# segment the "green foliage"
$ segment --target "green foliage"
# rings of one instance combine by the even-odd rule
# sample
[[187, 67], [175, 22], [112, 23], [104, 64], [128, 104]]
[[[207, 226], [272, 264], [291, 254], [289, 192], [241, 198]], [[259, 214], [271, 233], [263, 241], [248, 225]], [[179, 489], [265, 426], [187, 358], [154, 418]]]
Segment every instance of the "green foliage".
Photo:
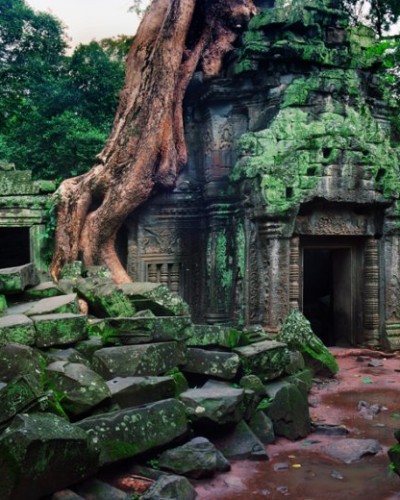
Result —
[[[127, 49], [129, 38], [120, 36], [114, 42], [111, 38], [103, 44], [95, 42], [77, 47], [71, 57], [67, 57], [63, 28], [60, 22], [49, 14], [37, 13], [28, 7], [24, 0], [0, 0], [0, 79], [2, 83], [0, 87], [0, 158], [14, 162], [18, 169], [31, 169], [35, 177], [60, 179], [81, 174], [90, 168], [105, 142], [111, 126], [124, 76], [123, 58], [115, 56], [116, 46], [122, 52]], [[115, 48], [112, 56], [110, 46]]]
[[400, 16], [400, 4], [398, 0], [341, 0], [341, 4], [349, 14], [354, 22], [368, 21], [378, 34], [380, 36], [399, 20]]

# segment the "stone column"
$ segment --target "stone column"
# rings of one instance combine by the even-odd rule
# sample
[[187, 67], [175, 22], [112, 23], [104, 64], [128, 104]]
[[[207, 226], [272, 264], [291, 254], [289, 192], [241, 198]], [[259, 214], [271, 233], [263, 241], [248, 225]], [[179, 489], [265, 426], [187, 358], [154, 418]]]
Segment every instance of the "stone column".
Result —
[[259, 236], [261, 244], [261, 248], [263, 267], [263, 283], [262, 281], [264, 310], [263, 317], [263, 325], [266, 331], [277, 333], [289, 312], [290, 306], [290, 285], [289, 280], [290, 258], [290, 239], [281, 236], [280, 225], [275, 222], [267, 221], [259, 224]]
[[379, 248], [378, 241], [373, 238], [368, 238], [365, 248], [365, 260], [364, 273], [363, 308], [364, 340], [365, 344], [372, 347], [380, 344], [380, 333], [379, 296]]
[[290, 307], [294, 309], [299, 309], [300, 289], [300, 269], [299, 262], [300, 256], [299, 241], [299, 237], [293, 237], [290, 241], [290, 259], [289, 276], [290, 286], [289, 290], [290, 296]]
[[44, 238], [46, 227], [44, 224], [37, 224], [39, 225], [34, 225], [29, 228], [30, 252], [31, 262], [33, 262], [38, 270], [45, 271], [47, 270], [47, 266], [43, 259], [44, 243]]

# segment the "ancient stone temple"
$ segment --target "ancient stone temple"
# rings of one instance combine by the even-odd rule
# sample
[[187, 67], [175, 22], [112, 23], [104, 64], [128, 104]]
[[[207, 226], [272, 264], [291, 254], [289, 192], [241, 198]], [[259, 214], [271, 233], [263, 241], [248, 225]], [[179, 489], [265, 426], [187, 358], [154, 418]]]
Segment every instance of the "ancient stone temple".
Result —
[[49, 194], [55, 190], [55, 184], [50, 181], [33, 180], [31, 171], [16, 171], [14, 165], [0, 160], [0, 268], [12, 267], [34, 262], [38, 270], [43, 270], [47, 267], [43, 260], [43, 253], [46, 217], [46, 212], [49, 206]]
[[277, 332], [291, 308], [299, 308], [310, 320], [315, 330], [328, 345], [338, 344], [400, 347], [400, 224], [398, 198], [400, 190], [399, 153], [390, 143], [390, 104], [383, 99], [380, 81], [375, 72], [379, 62], [370, 47], [375, 43], [372, 34], [366, 27], [349, 27], [348, 17], [330, 0], [258, 1], [260, 12], [251, 22], [239, 45], [225, 65], [224, 75], [217, 79], [202, 82], [201, 73], [195, 75], [186, 99], [185, 114], [190, 161], [173, 192], [159, 195], [131, 217], [120, 236], [119, 248], [133, 279], [165, 283], [171, 290], [180, 292], [189, 303], [195, 320], [209, 323], [262, 324], [267, 332]]

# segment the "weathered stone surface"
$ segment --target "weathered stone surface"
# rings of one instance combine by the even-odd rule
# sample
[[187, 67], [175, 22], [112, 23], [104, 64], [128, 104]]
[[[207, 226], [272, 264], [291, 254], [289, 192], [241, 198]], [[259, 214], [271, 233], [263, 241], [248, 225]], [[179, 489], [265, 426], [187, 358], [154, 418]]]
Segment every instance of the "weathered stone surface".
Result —
[[117, 287], [110, 279], [80, 278], [75, 285], [79, 295], [88, 302], [90, 312], [99, 317], [132, 317], [135, 313], [135, 309], [129, 300], [125, 295], [122, 290]]
[[267, 460], [269, 458], [262, 443], [249, 427], [243, 419], [235, 427], [234, 431], [222, 439], [218, 440], [217, 446], [222, 452], [225, 457], [233, 459]]
[[63, 294], [59, 289], [55, 283], [51, 281], [47, 282], [43, 282], [36, 286], [32, 288], [25, 290], [24, 296], [29, 300], [36, 300], [58, 296]]
[[0, 294], [0, 317], [7, 308], [7, 304], [6, 297], [4, 295]]
[[331, 375], [337, 374], [338, 366], [336, 360], [322, 342], [313, 332], [309, 322], [300, 311], [293, 309], [288, 316], [279, 333], [278, 338], [281, 342], [286, 342], [291, 349], [295, 349], [299, 351], [303, 354], [306, 364], [312, 368], [317, 373], [321, 371]]
[[25, 412], [35, 409], [40, 409], [40, 405], [41, 401], [45, 405], [47, 399], [43, 392], [40, 382], [37, 377], [30, 375], [23, 375], [12, 379], [5, 387], [0, 390], [0, 425], [1, 427], [18, 413]]
[[8, 316], [0, 317], [0, 345], [4, 345], [8, 343], [16, 343], [30, 346], [34, 345], [36, 335], [33, 321], [24, 315], [12, 315]]
[[92, 337], [87, 340], [80, 341], [75, 345], [75, 349], [87, 359], [91, 362], [93, 358], [95, 352], [103, 348], [103, 343], [101, 338], [96, 337]]
[[140, 311], [146, 309], [148, 309], [158, 316], [189, 316], [189, 310], [188, 306], [179, 295], [169, 291], [167, 287], [158, 283], [141, 282], [136, 282], [134, 283], [124, 284], [119, 287], [128, 298], [134, 306], [136, 310]]
[[36, 349], [24, 345], [11, 343], [0, 347], [0, 380], [7, 382], [19, 375], [28, 374], [32, 374], [39, 378], [43, 372], [46, 364], [44, 356]]
[[141, 498], [143, 500], [153, 500], [157, 499], [168, 500], [193, 500], [197, 497], [195, 490], [188, 480], [184, 477], [172, 475], [163, 475], [157, 480]]
[[187, 362], [182, 368], [185, 372], [208, 375], [227, 380], [233, 379], [237, 373], [240, 364], [240, 360], [238, 354], [224, 352], [212, 351], [207, 351], [203, 349], [195, 348], [187, 348]]
[[245, 372], [252, 372], [265, 380], [270, 380], [279, 377], [284, 371], [286, 366], [289, 361], [290, 357], [286, 344], [280, 342], [265, 340], [266, 341], [259, 342], [246, 346], [233, 349], [240, 357]]
[[108, 387], [104, 380], [95, 372], [83, 364], [71, 363], [64, 361], [57, 361], [47, 366], [47, 378], [57, 392], [63, 394], [62, 405], [67, 412], [73, 415], [79, 415], [88, 411], [106, 399], [111, 395]]
[[254, 391], [255, 394], [261, 397], [263, 397], [266, 393], [265, 387], [260, 379], [260, 378], [255, 375], [244, 375], [240, 380], [239, 385], [244, 389], [250, 390]]
[[91, 475], [96, 471], [98, 454], [88, 445], [88, 437], [83, 430], [52, 414], [34, 414], [30, 415], [18, 415], [0, 438], [0, 498], [7, 500], [17, 500], [36, 499], [46, 494], [62, 489]]
[[272, 420], [262, 411], [257, 411], [253, 416], [248, 423], [249, 426], [252, 431], [258, 438], [263, 444], [272, 444], [275, 440], [275, 435]]
[[87, 333], [86, 329], [87, 325], [87, 318], [85, 315], [81, 315], [69, 313], [60, 313], [58, 314], [45, 314], [38, 316], [31, 316], [36, 332], [36, 345], [39, 347], [44, 347], [68, 345], [87, 338]]
[[39, 282], [39, 278], [35, 266], [30, 263], [20, 266], [0, 269], [0, 293], [12, 294], [15, 293], [20, 293], [24, 291], [27, 286], [36, 286]]
[[70, 294], [58, 296], [42, 299], [36, 302], [26, 311], [26, 315], [30, 316], [43, 315], [53, 314], [60, 313], [65, 313], [80, 314], [78, 298], [76, 294]]
[[77, 493], [86, 499], [101, 500], [131, 500], [132, 496], [114, 487], [109, 484], [104, 482], [97, 479], [91, 479], [77, 485], [74, 489]]
[[100, 464], [109, 463], [134, 456], [150, 449], [167, 444], [187, 432], [187, 423], [184, 404], [174, 398], [166, 400], [138, 407], [95, 416], [80, 421], [75, 424], [85, 430], [88, 434], [93, 447], [100, 452]]
[[176, 342], [164, 342], [155, 344], [145, 344], [133, 346], [127, 346], [104, 348], [95, 352], [92, 361], [94, 369], [106, 379], [109, 380], [115, 377], [121, 377], [155, 375], [160, 375], [177, 366], [185, 363], [186, 359], [186, 349], [183, 344]]
[[275, 434], [293, 440], [307, 436], [311, 431], [311, 419], [309, 413], [309, 409], [306, 395], [293, 384], [285, 382], [266, 383], [267, 395], [272, 399], [265, 411], [268, 416], [273, 422]]
[[64, 361], [72, 363], [76, 363], [83, 364], [90, 367], [89, 361], [83, 356], [74, 348], [70, 347], [71, 348], [60, 349], [52, 348], [54, 349], [47, 350], [45, 354], [49, 364], [58, 361]]
[[159, 457], [159, 468], [167, 470], [182, 475], [196, 479], [204, 477], [212, 477], [217, 471], [224, 472], [230, 470], [230, 464], [216, 447], [207, 439], [203, 437], [196, 437], [187, 443], [176, 448], [165, 451]]
[[51, 496], [51, 500], [85, 500], [85, 499], [71, 490], [67, 489], [65, 489], [55, 493]]
[[163, 377], [130, 377], [122, 378], [118, 377], [108, 381], [107, 384], [111, 394], [112, 400], [122, 408], [126, 408], [145, 404], [161, 400], [172, 398], [175, 396], [175, 382], [173, 377], [169, 376]]
[[194, 422], [211, 422], [217, 424], [237, 423], [242, 419], [245, 413], [244, 396], [244, 392], [242, 389], [230, 388], [223, 385], [216, 385], [206, 388], [194, 389], [190, 389], [182, 393], [180, 396], [181, 401], [185, 404], [188, 413]]
[[228, 327], [216, 325], [193, 325], [191, 337], [187, 341], [188, 346], [196, 347], [207, 346], [219, 346], [229, 348], [233, 348], [239, 345], [242, 335], [239, 331], [231, 327]]
[[379, 442], [373, 439], [359, 439], [347, 438], [334, 441], [324, 446], [324, 453], [343, 462], [348, 464], [359, 460], [366, 455], [374, 455], [384, 450], [383, 449]]

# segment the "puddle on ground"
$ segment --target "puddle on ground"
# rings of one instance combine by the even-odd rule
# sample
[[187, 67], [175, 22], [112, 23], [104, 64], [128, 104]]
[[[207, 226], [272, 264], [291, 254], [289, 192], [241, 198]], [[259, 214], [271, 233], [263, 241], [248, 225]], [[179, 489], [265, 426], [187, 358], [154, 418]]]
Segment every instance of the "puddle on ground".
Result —
[[[288, 454], [281, 454], [274, 456], [272, 460], [262, 463], [248, 462], [238, 462], [233, 465], [233, 477], [220, 477], [218, 481], [209, 483], [203, 488], [197, 488], [200, 499], [205, 500], [258, 499], [267, 498], [273, 500], [291, 499], [304, 500], [341, 500], [348, 498], [363, 500], [400, 500], [400, 491], [399, 478], [390, 472], [387, 456], [383, 454], [375, 457], [367, 457], [354, 464], [341, 464], [324, 456], [299, 450], [295, 459], [288, 459]], [[285, 470], [275, 470], [275, 465], [288, 463], [289, 468]], [[294, 469], [293, 465], [302, 465]]]

